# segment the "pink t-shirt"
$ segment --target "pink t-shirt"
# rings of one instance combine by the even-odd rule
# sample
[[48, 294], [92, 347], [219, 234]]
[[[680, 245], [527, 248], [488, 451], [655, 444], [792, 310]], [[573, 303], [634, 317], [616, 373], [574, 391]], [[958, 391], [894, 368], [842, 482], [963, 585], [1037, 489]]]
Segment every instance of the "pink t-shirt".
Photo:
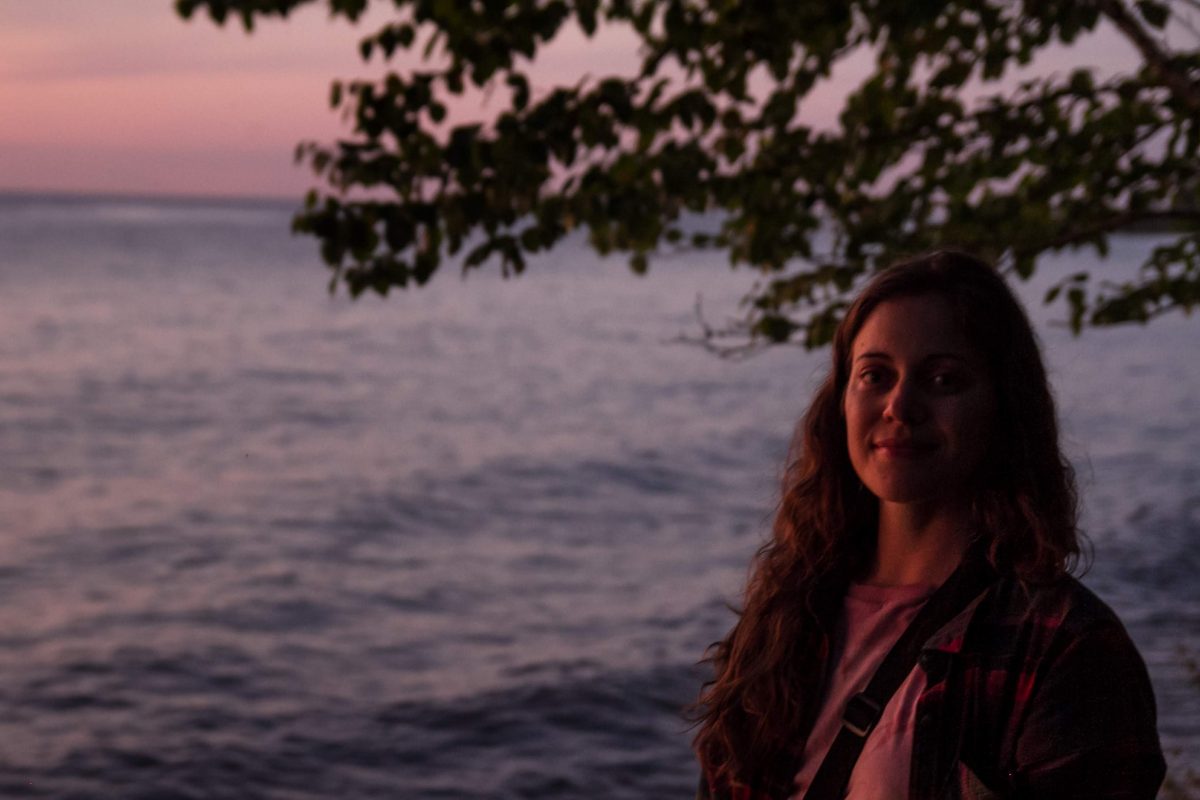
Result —
[[[795, 778], [796, 788], [791, 800], [801, 800], [840, 728], [843, 709], [851, 696], [864, 689], [885, 656], [936, 587], [921, 585], [890, 587], [851, 583], [831, 644], [831, 662], [833, 666], [827, 680], [822, 707], [805, 747], [801, 768]], [[885, 707], [878, 724], [868, 737], [850, 777], [846, 797], [850, 800], [872, 800], [907, 797], [916, 702], [925, 687], [924, 671], [914, 668]]]

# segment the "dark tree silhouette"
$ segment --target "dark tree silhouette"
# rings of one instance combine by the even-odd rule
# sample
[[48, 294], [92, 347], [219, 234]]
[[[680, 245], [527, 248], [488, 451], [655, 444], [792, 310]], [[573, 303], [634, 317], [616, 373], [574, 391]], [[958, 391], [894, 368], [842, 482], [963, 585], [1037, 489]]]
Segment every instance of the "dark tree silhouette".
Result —
[[[294, 226], [319, 238], [323, 257], [352, 293], [424, 284], [449, 258], [469, 269], [497, 260], [505, 274], [522, 272], [529, 254], [550, 249], [578, 228], [599, 253], [624, 252], [639, 274], [657, 253], [680, 248], [716, 248], [766, 276], [735, 330], [707, 332], [714, 347], [794, 340], [812, 346], [827, 342], [847, 294], [865, 275], [898, 257], [946, 244], [968, 248], [1027, 278], [1045, 253], [1088, 246], [1104, 255], [1114, 233], [1152, 229], [1165, 235], [1147, 244], [1144, 263], [1131, 264], [1118, 284], [1081, 274], [1057, 276], [1046, 301], [1063, 303], [1073, 328], [1145, 320], [1174, 309], [1191, 310], [1200, 298], [1200, 48], [1170, 47], [1166, 35], [1195, 44], [1199, 0], [975, 0], [971, 2], [742, 2], [727, 0], [382, 0], [395, 19], [361, 40], [362, 57], [389, 62], [399, 50], [424, 53], [423, 69], [388, 72], [381, 80], [332, 84], [332, 105], [347, 110], [354, 134], [334, 144], [303, 143], [297, 153], [322, 177], [326, 188], [311, 193]], [[599, 76], [568, 85], [532, 88], [527, 71], [546, 45], [572, 26], [591, 36], [602, 25], [629, 26], [641, 40], [640, 60], [626, 76]], [[1103, 65], [1033, 79], [1003, 90], [1000, 79], [1047, 47], [1067, 45], [1108, 24], [1141, 54], [1137, 71], [1104, 77]], [[257, 20], [319, 1], [334, 15], [358, 20], [368, 0], [176, 0], [184, 18], [203, 8], [218, 24], [238, 16], [249, 30]], [[805, 123], [805, 100], [837, 64], [857, 52], [870, 55], [874, 70], [846, 96], [835, 126], [818, 130]], [[488, 124], [449, 126], [446, 103], [472, 86], [495, 89], [504, 106]]]

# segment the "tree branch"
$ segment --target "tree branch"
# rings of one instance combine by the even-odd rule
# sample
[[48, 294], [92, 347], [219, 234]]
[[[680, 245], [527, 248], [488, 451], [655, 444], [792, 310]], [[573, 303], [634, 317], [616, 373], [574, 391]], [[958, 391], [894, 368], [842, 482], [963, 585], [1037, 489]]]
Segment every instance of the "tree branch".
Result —
[[1194, 112], [1200, 115], [1200, 85], [1190, 80], [1187, 75], [1177, 70], [1169, 57], [1131, 14], [1120, 0], [1100, 0], [1099, 8], [1134, 45], [1145, 58], [1148, 68], [1158, 76], [1176, 99]]
[[1056, 250], [1078, 242], [1086, 240], [1100, 234], [1111, 233], [1141, 222], [1175, 220], [1200, 222], [1200, 210], [1179, 209], [1156, 211], [1128, 212], [1110, 217], [1093, 225], [1068, 231], [1047, 242], [1038, 243], [1031, 247], [1014, 248], [1014, 252], [1021, 254], [1030, 254], [1052, 249]]

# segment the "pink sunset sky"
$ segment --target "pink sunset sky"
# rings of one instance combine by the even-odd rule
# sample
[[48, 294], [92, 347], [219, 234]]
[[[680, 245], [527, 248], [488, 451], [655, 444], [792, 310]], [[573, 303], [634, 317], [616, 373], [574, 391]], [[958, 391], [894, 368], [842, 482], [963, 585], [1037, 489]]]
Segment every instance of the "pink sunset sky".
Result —
[[[298, 140], [331, 140], [349, 130], [327, 103], [333, 78], [376, 77], [386, 69], [377, 61], [363, 65], [356, 42], [386, 16], [389, 3], [382, 3], [357, 26], [330, 20], [324, 3], [302, 8], [286, 21], [265, 20], [248, 36], [235, 20], [220, 29], [202, 14], [186, 22], [175, 13], [171, 0], [52, 0], [52, 2], [0, 2], [0, 190], [297, 197], [315, 183], [307, 169], [292, 163], [293, 150]], [[564, 34], [537, 62], [534, 85], [635, 69], [636, 43], [626, 31], [610, 30], [589, 41], [575, 30]], [[1041, 73], [1085, 63], [1123, 71], [1137, 62], [1131, 47], [1107, 29], [1070, 48], [1045, 55], [1033, 68]], [[840, 94], [861, 73], [862, 59], [843, 68], [803, 109], [818, 125], [833, 118]], [[488, 116], [489, 106], [478, 96], [471, 107], [451, 110], [455, 117]]]

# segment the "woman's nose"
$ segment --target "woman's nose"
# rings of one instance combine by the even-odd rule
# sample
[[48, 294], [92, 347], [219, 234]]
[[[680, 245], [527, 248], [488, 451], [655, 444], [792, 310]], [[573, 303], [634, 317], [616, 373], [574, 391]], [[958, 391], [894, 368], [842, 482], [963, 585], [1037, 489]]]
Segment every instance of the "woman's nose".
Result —
[[887, 404], [884, 411], [885, 418], [902, 424], [910, 425], [917, 424], [923, 421], [926, 412], [920, 390], [911, 379], [904, 378], [896, 382], [889, 395]]

